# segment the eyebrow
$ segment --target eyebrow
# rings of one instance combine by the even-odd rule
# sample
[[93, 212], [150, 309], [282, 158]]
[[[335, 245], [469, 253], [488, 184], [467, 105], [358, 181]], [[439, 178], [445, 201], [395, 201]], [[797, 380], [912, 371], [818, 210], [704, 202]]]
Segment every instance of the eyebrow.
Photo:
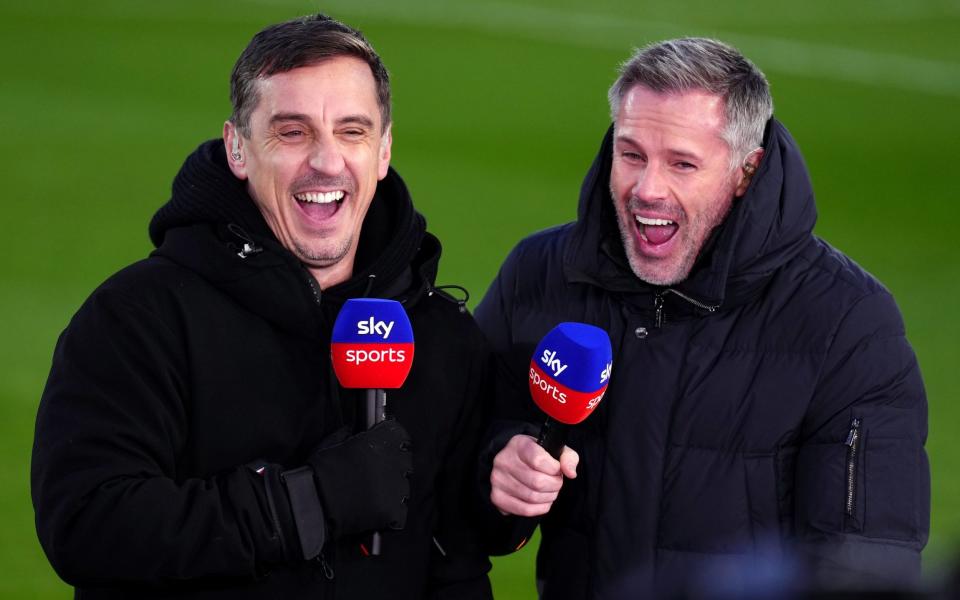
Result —
[[695, 159], [696, 160], [701, 160], [701, 156], [693, 152], [683, 150], [675, 149], [669, 149], [668, 152], [672, 155], [678, 157]]
[[[702, 157], [698, 154], [694, 152], [675, 148], [668, 148], [667, 151], [671, 156], [694, 159], [698, 160], [702, 160]], [[627, 144], [633, 147], [641, 148], [642, 144], [627, 136], [623, 135], [617, 135], [615, 138], [615, 142]]]
[[270, 124], [286, 121], [297, 121], [308, 122], [311, 120], [307, 115], [302, 113], [283, 112], [272, 115], [269, 121]]
[[[336, 125], [357, 124], [371, 129], [375, 126], [373, 120], [368, 116], [361, 114], [355, 114], [351, 115], [347, 115], [336, 120]], [[274, 115], [270, 118], [270, 124], [274, 124], [279, 122], [294, 121], [309, 123], [313, 120], [307, 115], [302, 113], [286, 112], [282, 112]]]
[[374, 127], [374, 121], [369, 117], [362, 114], [356, 114], [352, 115], [348, 115], [337, 119], [336, 123], [337, 125], [356, 124], [364, 126], [371, 129]]

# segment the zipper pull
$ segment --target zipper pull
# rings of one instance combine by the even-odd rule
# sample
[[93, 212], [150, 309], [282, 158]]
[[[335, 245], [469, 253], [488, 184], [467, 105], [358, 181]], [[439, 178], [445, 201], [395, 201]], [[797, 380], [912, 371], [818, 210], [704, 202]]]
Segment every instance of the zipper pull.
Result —
[[663, 307], [664, 303], [663, 292], [657, 292], [654, 299], [655, 313], [655, 325], [658, 329], [662, 326], [663, 320]]
[[854, 418], [851, 423], [851, 427], [848, 433], [848, 435], [845, 441], [845, 446], [852, 447], [855, 443], [859, 436], [859, 429], [861, 422], [860, 418]]
[[323, 553], [322, 553], [317, 556], [316, 560], [320, 563], [324, 574], [327, 580], [334, 580], [335, 574], [332, 568], [327, 561]]

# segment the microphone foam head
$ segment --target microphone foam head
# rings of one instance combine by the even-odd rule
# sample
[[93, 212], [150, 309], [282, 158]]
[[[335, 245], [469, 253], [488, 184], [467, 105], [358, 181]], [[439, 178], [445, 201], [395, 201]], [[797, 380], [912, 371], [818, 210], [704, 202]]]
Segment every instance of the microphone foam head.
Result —
[[402, 305], [394, 300], [370, 298], [355, 298], [347, 301], [339, 312], [332, 331], [331, 356], [335, 374], [344, 388], [388, 389], [401, 387], [408, 375], [412, 365], [414, 353], [414, 339], [410, 321]]
[[529, 385], [532, 397], [539, 408], [556, 421], [570, 425], [576, 424], [584, 420], [600, 402], [607, 387], [612, 369], [612, 350], [608, 334], [603, 329], [590, 325], [573, 322], [566, 322], [558, 325], [545, 336], [537, 347], [531, 361], [529, 373]]

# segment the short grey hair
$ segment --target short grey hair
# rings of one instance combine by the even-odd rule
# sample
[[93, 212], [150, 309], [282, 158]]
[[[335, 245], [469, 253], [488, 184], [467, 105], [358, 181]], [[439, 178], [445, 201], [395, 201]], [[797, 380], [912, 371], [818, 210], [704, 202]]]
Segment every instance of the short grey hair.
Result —
[[761, 146], [765, 127], [773, 112], [773, 102], [765, 75], [735, 48], [717, 40], [705, 38], [683, 38], [654, 43], [636, 51], [630, 59], [621, 65], [618, 78], [608, 92], [612, 120], [616, 120], [623, 97], [636, 85], [641, 85], [657, 93], [669, 93], [702, 90], [722, 97], [725, 105], [725, 124], [722, 136], [730, 149], [732, 166], [737, 166], [749, 152]]

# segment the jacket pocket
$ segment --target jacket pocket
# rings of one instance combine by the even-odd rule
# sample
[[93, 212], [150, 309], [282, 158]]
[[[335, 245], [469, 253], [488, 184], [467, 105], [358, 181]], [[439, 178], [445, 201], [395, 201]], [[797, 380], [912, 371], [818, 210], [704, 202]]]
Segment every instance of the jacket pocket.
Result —
[[846, 509], [847, 504], [850, 449], [845, 443], [849, 433], [851, 420], [844, 419], [842, 426], [838, 423], [832, 435], [828, 432], [819, 440], [808, 440], [798, 448], [796, 455], [792, 505], [795, 518], [792, 534], [803, 540], [811, 535], [820, 536], [826, 533], [858, 532], [861, 526], [857, 518], [861, 510], [863, 468], [862, 470], [863, 430], [861, 426], [856, 455], [853, 462], [854, 482], [853, 516], [847, 516]]

